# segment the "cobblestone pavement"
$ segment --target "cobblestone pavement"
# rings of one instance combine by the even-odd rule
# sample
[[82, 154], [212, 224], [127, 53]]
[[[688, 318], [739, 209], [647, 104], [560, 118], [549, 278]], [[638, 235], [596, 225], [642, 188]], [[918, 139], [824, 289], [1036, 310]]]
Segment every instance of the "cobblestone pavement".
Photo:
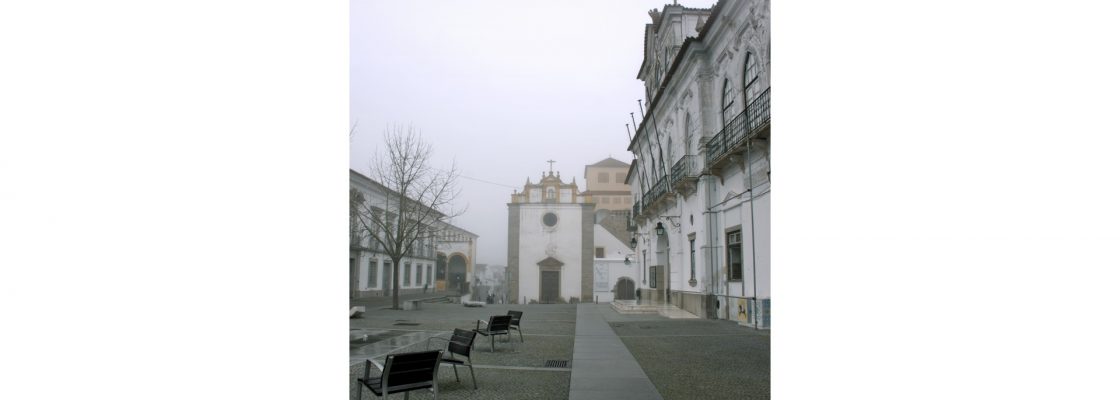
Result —
[[[500, 336], [495, 343], [496, 352], [490, 352], [490, 339], [482, 336], [477, 337], [472, 356], [479, 388], [475, 390], [471, 382], [469, 370], [462, 367], [458, 368], [461, 381], [456, 383], [454, 373], [449, 366], [440, 368], [440, 399], [567, 399], [571, 373], [570, 368], [545, 368], [545, 362], [549, 360], [570, 361], [573, 350], [576, 309], [574, 305], [489, 305], [479, 308], [468, 307], [458, 304], [423, 304], [418, 311], [368, 309], [362, 318], [350, 320], [351, 334], [350, 399], [356, 398], [356, 380], [363, 372], [365, 358], [371, 358], [383, 363], [386, 351], [362, 351], [371, 348], [360, 341], [355, 342], [353, 338], [368, 335], [371, 341], [386, 343], [391, 339], [397, 339], [392, 352], [424, 351], [428, 336], [449, 337], [453, 328], [474, 329], [478, 320], [485, 320], [492, 315], [503, 315], [509, 310], [519, 310], [524, 312], [522, 323], [524, 344], [515, 331], [509, 340]], [[414, 391], [409, 397], [419, 399], [432, 398], [432, 394], [425, 391]], [[372, 393], [366, 389], [362, 397], [373, 399]], [[433, 341], [433, 349], [439, 348], [438, 341]]]
[[619, 315], [612, 310], [603, 312], [610, 324], [658, 390], [665, 399], [770, 399], [770, 332], [744, 327], [730, 321], [701, 319], [671, 320], [657, 316]]
[[[427, 336], [449, 337], [452, 328], [473, 329], [477, 320], [504, 314], [510, 309], [523, 311], [524, 344], [514, 332], [511, 342], [499, 337], [494, 354], [490, 352], [489, 338], [479, 336], [472, 354], [479, 389], [474, 391], [468, 370], [459, 367], [460, 382], [456, 382], [450, 367], [442, 367], [440, 374], [440, 399], [564, 399], [568, 397], [571, 381], [571, 368], [544, 368], [547, 360], [572, 360], [576, 315], [576, 305], [487, 305], [481, 308], [471, 308], [456, 304], [426, 304], [418, 311], [371, 309], [361, 318], [350, 320], [351, 332], [350, 399], [356, 398], [356, 380], [362, 372], [364, 358], [371, 358], [383, 362], [385, 352], [372, 351], [372, 342], [394, 343], [395, 352], [424, 350]], [[637, 361], [646, 375], [665, 399], [768, 399], [770, 394], [769, 356], [770, 332], [740, 326], [733, 322], [701, 319], [673, 320], [656, 315], [620, 315], [607, 305], [598, 305], [604, 317]], [[409, 397], [419, 399], [433, 398], [430, 392], [416, 391]], [[374, 399], [372, 393], [366, 389], [362, 399]], [[353, 339], [364, 335], [368, 341]]]

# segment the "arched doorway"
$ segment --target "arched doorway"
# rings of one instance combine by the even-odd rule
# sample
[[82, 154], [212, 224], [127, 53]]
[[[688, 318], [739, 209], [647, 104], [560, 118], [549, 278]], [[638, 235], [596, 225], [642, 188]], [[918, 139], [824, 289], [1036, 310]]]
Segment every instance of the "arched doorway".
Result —
[[436, 262], [436, 271], [435, 276], [436, 282], [435, 291], [445, 291], [448, 287], [447, 264], [447, 256], [443, 253], [437, 253]]
[[614, 290], [614, 298], [617, 300], [635, 300], [635, 285], [634, 281], [625, 277], [621, 277], [616, 283]]
[[456, 291], [461, 294], [468, 293], [470, 282], [466, 282], [466, 267], [467, 263], [465, 257], [460, 254], [453, 254], [448, 261], [448, 280], [449, 290]]
[[656, 236], [656, 264], [651, 268], [655, 271], [651, 275], [651, 279], [650, 288], [656, 288], [657, 295], [652, 296], [650, 300], [654, 300], [666, 303], [670, 301], [670, 276], [671, 272], [670, 259], [669, 234], [667, 226], [664, 233]]

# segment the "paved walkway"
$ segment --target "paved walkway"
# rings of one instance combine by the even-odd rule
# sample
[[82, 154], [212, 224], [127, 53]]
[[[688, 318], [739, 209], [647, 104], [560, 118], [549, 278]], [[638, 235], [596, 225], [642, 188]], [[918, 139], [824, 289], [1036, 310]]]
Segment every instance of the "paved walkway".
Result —
[[577, 309], [572, 368], [569, 396], [569, 400], [600, 399], [651, 399], [662, 400], [661, 396], [627, 348], [603, 317], [601, 307], [594, 304], [578, 304]]

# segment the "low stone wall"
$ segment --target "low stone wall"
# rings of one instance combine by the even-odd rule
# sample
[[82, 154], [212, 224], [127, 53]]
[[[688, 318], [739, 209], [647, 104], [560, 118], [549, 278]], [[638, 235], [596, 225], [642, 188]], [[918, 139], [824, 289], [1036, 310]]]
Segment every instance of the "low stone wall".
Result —
[[[391, 288], [387, 290], [366, 290], [358, 292], [358, 298], [383, 297], [392, 297], [392, 290]], [[426, 291], [422, 288], [399, 288], [399, 295], [426, 293], [432, 294], [435, 291], [430, 288]]]
[[674, 292], [673, 294], [675, 298], [674, 304], [678, 307], [695, 315], [702, 317], [706, 315], [705, 302], [705, 295], [693, 292]]

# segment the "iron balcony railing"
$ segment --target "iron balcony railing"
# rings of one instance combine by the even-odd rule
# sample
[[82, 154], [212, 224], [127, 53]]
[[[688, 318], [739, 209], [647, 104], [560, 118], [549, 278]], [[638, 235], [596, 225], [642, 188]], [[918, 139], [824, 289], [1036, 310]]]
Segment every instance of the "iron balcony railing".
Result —
[[699, 176], [700, 171], [699, 160], [696, 155], [684, 155], [674, 164], [671, 170], [671, 178], [673, 185], [685, 178], [693, 178]]
[[668, 192], [668, 183], [665, 177], [662, 177], [646, 193], [643, 197], [643, 209], [648, 208], [650, 204], [658, 200]]
[[733, 150], [748, 137], [770, 121], [770, 88], [767, 88], [758, 96], [738, 115], [733, 118], [712, 140], [708, 142], [706, 150], [706, 160], [709, 166], [716, 160]]
[[633, 204], [631, 217], [634, 218], [638, 216], [641, 210], [641, 200], [637, 201]]

